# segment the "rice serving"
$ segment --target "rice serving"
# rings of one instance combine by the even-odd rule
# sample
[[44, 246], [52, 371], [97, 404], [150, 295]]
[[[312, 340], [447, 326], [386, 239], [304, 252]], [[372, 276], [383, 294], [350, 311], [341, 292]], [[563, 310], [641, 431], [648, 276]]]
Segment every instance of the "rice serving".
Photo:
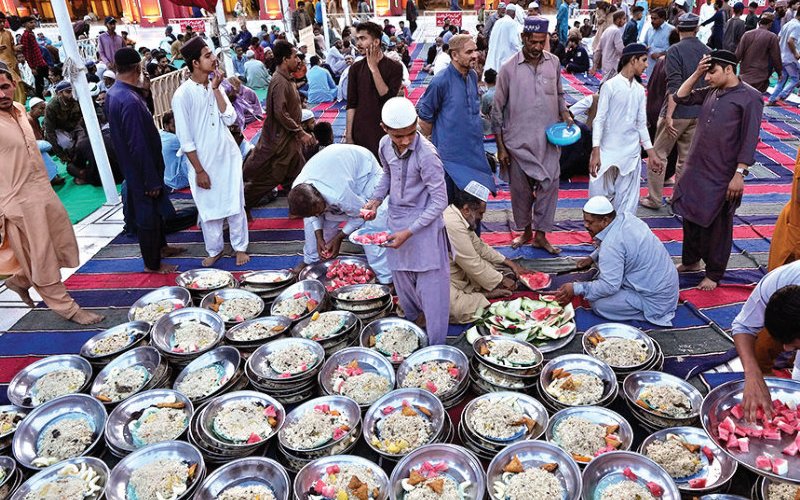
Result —
[[534, 427], [536, 423], [524, 414], [516, 399], [516, 398], [490, 398], [478, 400], [471, 414], [469, 422], [470, 428], [482, 436], [491, 439], [508, 439], [517, 435], [528, 426]]
[[[256, 317], [262, 311], [262, 303], [255, 299], [244, 297], [234, 297], [236, 298], [225, 299], [218, 303], [217, 313], [222, 317], [225, 322], [239, 322]], [[216, 299], [220, 300], [218, 296]]]
[[330, 384], [335, 393], [349, 397], [361, 405], [365, 405], [370, 404], [391, 390], [390, 380], [374, 372], [366, 372], [360, 368], [356, 360], [347, 365], [338, 365], [331, 378]]
[[582, 457], [593, 457], [602, 449], [607, 446], [606, 440], [607, 430], [605, 426], [597, 424], [583, 418], [570, 416], [559, 422], [554, 431], [554, 439], [561, 447], [572, 454]]
[[364, 466], [348, 464], [341, 464], [327, 467], [320, 479], [313, 484], [307, 496], [308, 500], [374, 500], [380, 496], [380, 483], [373, 470]]
[[183, 461], [171, 459], [160, 459], [151, 462], [133, 471], [126, 489], [126, 500], [175, 500], [187, 491], [191, 477], [196, 469], [196, 464], [190, 465]]
[[304, 372], [316, 363], [317, 359], [315, 353], [305, 346], [299, 345], [292, 345], [287, 348], [281, 349], [271, 353], [266, 358], [266, 360], [273, 371], [279, 374], [279, 377], [284, 378]]
[[385, 296], [387, 294], [382, 287], [378, 285], [370, 284], [361, 286], [351, 291], [340, 293], [337, 298], [340, 300], [351, 301], [361, 301], [374, 300]]
[[648, 489], [636, 482], [629, 480], [625, 480], [606, 487], [600, 496], [600, 500], [656, 500], [656, 498], [652, 495]]
[[491, 370], [483, 365], [478, 365], [478, 372], [481, 378], [494, 385], [505, 388], [520, 388], [524, 387], [524, 383], [518, 379], [510, 377]]
[[456, 389], [459, 376], [459, 369], [453, 362], [439, 361], [431, 361], [418, 364], [409, 371], [402, 384], [402, 388], [418, 388], [427, 390], [439, 396], [444, 396]]
[[565, 492], [561, 482], [555, 474], [544, 470], [538, 467], [533, 467], [525, 470], [524, 472], [516, 474], [503, 474], [505, 481], [504, 498], [507, 500], [545, 500], [562, 499]]
[[432, 427], [430, 421], [421, 415], [419, 411], [409, 406], [403, 406], [402, 409], [385, 408], [383, 412], [390, 412], [387, 416], [377, 422], [375, 436], [371, 441], [374, 447], [392, 454], [405, 454], [425, 444], [430, 440], [432, 433]]
[[306, 293], [299, 293], [290, 298], [281, 301], [273, 305], [272, 315], [288, 317], [293, 320], [298, 318], [314, 309], [318, 305], [316, 301], [312, 299], [307, 291]]
[[509, 366], [532, 365], [537, 361], [537, 356], [535, 352], [531, 347], [506, 340], [493, 340], [485, 345], [481, 352], [482, 355], [498, 364]]
[[150, 303], [142, 307], [135, 308], [133, 315], [133, 319], [137, 321], [143, 321], [153, 323], [162, 317], [177, 309], [178, 308], [176, 302], [172, 299], [165, 299]]
[[331, 409], [326, 405], [317, 405], [294, 422], [286, 425], [283, 429], [285, 441], [294, 450], [308, 450], [320, 447], [333, 440], [339, 440], [350, 431], [350, 426], [347, 417], [336, 410]]
[[204, 350], [213, 345], [216, 341], [218, 336], [216, 331], [210, 327], [198, 321], [193, 320], [181, 323], [176, 327], [171, 340], [171, 347], [173, 352], [180, 353], [189, 353]]
[[594, 356], [612, 366], [621, 367], [629, 367], [639, 365], [647, 361], [649, 354], [646, 344], [641, 340], [616, 337], [612, 337], [603, 340], [598, 343], [594, 350]]
[[574, 406], [595, 404], [602, 399], [604, 391], [604, 383], [598, 376], [588, 373], [573, 373], [561, 378], [554, 378], [547, 388], [547, 392], [557, 400], [564, 404]]
[[189, 419], [181, 403], [176, 403], [174, 398], [159, 405], [152, 406], [144, 410], [139, 418], [133, 420], [127, 425], [133, 442], [136, 447], [140, 447], [150, 444], [176, 439], [188, 427]]
[[200, 369], [189, 372], [181, 382], [177, 384], [176, 389], [177, 390], [192, 400], [203, 398], [215, 392], [219, 389], [227, 382], [224, 367], [218, 363], [214, 363]]
[[674, 478], [678, 479], [694, 475], [703, 469], [703, 463], [700, 458], [699, 453], [690, 451], [686, 446], [686, 442], [678, 436], [668, 435], [664, 441], [659, 440], [655, 440], [646, 447], [645, 455], [650, 458], [661, 466]]
[[677, 418], [686, 418], [692, 415], [692, 407], [691, 402], [688, 396], [678, 389], [672, 386], [664, 384], [653, 384], [645, 387], [639, 394], [638, 399], [642, 401], [652, 410], [670, 417]]
[[141, 365], [136, 365], [124, 368], [112, 368], [104, 381], [98, 388], [97, 393], [100, 400], [104, 402], [117, 402], [129, 397], [138, 391], [147, 383], [151, 376], [147, 369]]
[[232, 340], [240, 342], [246, 342], [262, 340], [275, 336], [285, 331], [286, 327], [280, 324], [272, 325], [265, 324], [260, 322], [257, 322], [235, 330], [230, 333], [230, 336]]
[[31, 389], [31, 399], [34, 406], [37, 406], [61, 396], [78, 392], [84, 384], [86, 380], [85, 374], [80, 370], [73, 368], [66, 368], [48, 372], [39, 378], [33, 385]]
[[136, 332], [132, 330], [128, 330], [123, 332], [118, 332], [104, 337], [98, 340], [91, 349], [91, 353], [95, 356], [102, 356], [120, 351], [129, 345], [132, 337]]
[[211, 425], [213, 431], [220, 439], [237, 444], [247, 443], [251, 444], [259, 442], [270, 437], [278, 422], [275, 408], [271, 405], [267, 406], [260, 402], [252, 401], [237, 401], [223, 405], [213, 417]]
[[770, 482], [768, 489], [768, 496], [766, 500], [796, 500], [800, 494], [800, 487], [788, 483], [774, 482]]
[[413, 330], [399, 326], [395, 326], [378, 334], [375, 339], [375, 348], [382, 353], [393, 358], [393, 360], [399, 361], [407, 357], [419, 348], [419, 339], [417, 335]]
[[70, 464], [59, 470], [55, 479], [28, 493], [22, 500], [82, 500], [95, 497], [103, 489], [103, 485], [99, 484], [102, 478], [96, 470], [84, 463], [79, 467], [74, 464]]
[[227, 285], [231, 282], [231, 277], [229, 273], [222, 271], [218, 271], [208, 271], [203, 273], [191, 280], [191, 281], [186, 287], [190, 289], [205, 290], [220, 288]]
[[222, 492], [219, 497], [219, 500], [277, 500], [273, 492], [269, 487], [262, 485], [246, 485], [244, 486], [235, 486], [227, 489]]
[[460, 492], [459, 484], [453, 478], [448, 475], [442, 474], [426, 478], [422, 477], [420, 482], [416, 482], [413, 470], [411, 477], [403, 481], [403, 488], [407, 491], [403, 500], [461, 500], [466, 497]]
[[304, 338], [317, 341], [327, 339], [334, 336], [340, 332], [345, 325], [346, 322], [344, 314], [334, 311], [319, 314], [315, 313], [305, 327], [300, 331], [300, 335]]
[[21, 412], [12, 410], [8, 410], [0, 412], [0, 435], [5, 435], [15, 431], [19, 424], [27, 414]]
[[35, 466], [48, 466], [63, 460], [79, 456], [84, 453], [94, 440], [94, 428], [87, 417], [81, 416], [68, 416], [57, 418], [46, 426], [37, 438], [37, 457], [31, 462]]

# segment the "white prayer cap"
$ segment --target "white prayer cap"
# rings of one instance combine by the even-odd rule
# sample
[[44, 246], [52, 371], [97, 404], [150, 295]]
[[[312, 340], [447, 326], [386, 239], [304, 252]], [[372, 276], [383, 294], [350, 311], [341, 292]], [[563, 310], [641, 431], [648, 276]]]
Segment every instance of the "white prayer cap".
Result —
[[311, 110], [307, 109], [302, 109], [301, 120], [303, 122], [314, 118], [314, 114]]
[[583, 212], [595, 215], [606, 215], [612, 213], [614, 209], [610, 201], [604, 196], [594, 196], [587, 201], [583, 208]]
[[103, 78], [110, 78], [116, 80], [116, 75], [114, 71], [106, 69], [103, 73]]
[[531, 9], [537, 9], [539, 8], [539, 4], [536, 2], [532, 2], [530, 3], [529, 3], [527, 8], [530, 10]]
[[100, 88], [98, 84], [91, 81], [88, 85], [90, 95], [95, 98], [100, 92]]
[[245, 55], [249, 59], [251, 59], [255, 57], [255, 52], [252, 50], [248, 50]]
[[86, 22], [90, 22], [92, 21], [92, 17], [88, 15], [86, 15], [83, 17], [83, 21]]
[[29, 108], [32, 109], [37, 105], [46, 102], [42, 99], [37, 97], [34, 97], [30, 99], [29, 104]]
[[488, 202], [490, 192], [488, 188], [481, 184], [475, 181], [470, 181], [464, 189], [465, 192], [468, 193], [484, 202]]
[[381, 118], [382, 123], [387, 127], [393, 129], [402, 129], [413, 125], [417, 119], [417, 114], [414, 106], [412, 102], [406, 98], [402, 97], [395, 97], [388, 100], [384, 105], [382, 109]]

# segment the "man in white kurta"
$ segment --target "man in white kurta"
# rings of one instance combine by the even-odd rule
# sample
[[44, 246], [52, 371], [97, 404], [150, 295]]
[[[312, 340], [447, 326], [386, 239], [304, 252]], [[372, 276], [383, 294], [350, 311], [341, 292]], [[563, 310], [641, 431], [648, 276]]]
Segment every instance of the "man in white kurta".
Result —
[[604, 83], [600, 90], [597, 113], [593, 123], [592, 143], [593, 149], [590, 161], [590, 171], [589, 196], [604, 196], [610, 199], [616, 212], [635, 214], [639, 196], [641, 171], [641, 146], [647, 151], [651, 168], [662, 168], [660, 159], [654, 153], [647, 127], [645, 89], [638, 81], [647, 66], [647, 47], [641, 44], [631, 44], [624, 48], [620, 73]]
[[489, 42], [489, 47], [484, 70], [491, 69], [498, 71], [504, 62], [519, 51], [521, 48], [521, 26], [515, 19], [515, 10], [508, 10], [506, 15], [495, 22], [491, 34]]
[[237, 266], [250, 261], [247, 252], [249, 237], [245, 212], [241, 152], [228, 127], [236, 122], [236, 112], [226, 95], [219, 87], [223, 79], [222, 72], [217, 69], [217, 59], [203, 40], [197, 37], [182, 47], [181, 52], [187, 65], [192, 71], [189, 78], [176, 91], [172, 100], [177, 135], [181, 145], [181, 153], [187, 156], [192, 167], [187, 171], [191, 190], [199, 214], [200, 224], [208, 257], [202, 261], [205, 267], [213, 265], [221, 256], [224, 248], [223, 231], [224, 221], [228, 223], [232, 248], [236, 253]]

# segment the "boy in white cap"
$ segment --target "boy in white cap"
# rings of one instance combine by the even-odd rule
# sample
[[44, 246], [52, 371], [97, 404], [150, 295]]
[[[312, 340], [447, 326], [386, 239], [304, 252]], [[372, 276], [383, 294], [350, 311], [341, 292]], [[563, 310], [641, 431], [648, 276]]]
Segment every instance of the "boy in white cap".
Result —
[[578, 261], [578, 268], [596, 265], [599, 271], [597, 278], [589, 282], [567, 283], [559, 288], [555, 298], [563, 305], [571, 301], [578, 294], [591, 303], [592, 310], [601, 317], [614, 321], [648, 321], [656, 325], [667, 327], [671, 326], [677, 305], [679, 289], [678, 275], [668, 251], [645, 223], [632, 214], [615, 212], [611, 203], [604, 196], [594, 196], [588, 200], [583, 209], [584, 226], [599, 246], [591, 255]]
[[434, 146], [417, 131], [417, 115], [414, 105], [406, 98], [396, 97], [387, 101], [381, 111], [381, 125], [387, 135], [380, 140], [378, 151], [384, 174], [364, 208], [375, 212], [388, 194], [388, 225], [390, 230], [388, 260], [399, 301], [407, 319], [421, 323], [424, 319], [430, 344], [445, 344], [448, 325], [449, 307], [449, 273], [448, 244], [442, 214], [447, 205], [447, 198], [443, 166]]

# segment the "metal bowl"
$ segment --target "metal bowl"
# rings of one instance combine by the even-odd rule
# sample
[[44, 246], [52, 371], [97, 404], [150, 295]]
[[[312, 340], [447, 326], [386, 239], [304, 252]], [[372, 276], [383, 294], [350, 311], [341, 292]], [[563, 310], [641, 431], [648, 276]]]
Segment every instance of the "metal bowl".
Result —
[[426, 462], [430, 462], [435, 464], [444, 463], [448, 467], [445, 473], [454, 479], [459, 484], [468, 480], [471, 484], [468, 490], [470, 498], [478, 499], [483, 497], [486, 487], [486, 477], [480, 463], [474, 455], [462, 447], [448, 444], [429, 444], [414, 450], [401, 460], [394, 469], [390, 478], [392, 500], [403, 500], [405, 493], [402, 484], [403, 480], [409, 477], [412, 470], [416, 470]]
[[[682, 379], [660, 371], [643, 371], [630, 374], [625, 379], [622, 386], [623, 395], [631, 404], [635, 412], [643, 412], [657, 418], [667, 424], [672, 423], [671, 427], [692, 424], [698, 419], [703, 399], [702, 394], [693, 386]], [[671, 417], [646, 407], [637, 404], [641, 391], [650, 385], [668, 385], [680, 391], [687, 396], [691, 404], [692, 410], [689, 416], [682, 418]]]
[[[435, 362], [439, 361], [451, 363], [458, 369], [458, 373], [454, 387], [450, 391], [443, 393], [433, 393], [439, 398], [445, 400], [449, 399], [453, 394], [457, 394], [460, 390], [468, 384], [469, 361], [466, 355], [460, 350], [454, 347], [445, 345], [439, 345], [426, 347], [417, 351], [412, 354], [402, 362], [397, 371], [397, 386], [403, 389], [405, 380], [410, 373], [418, 366], [424, 363]], [[428, 390], [428, 389], [420, 387], [420, 389]]]
[[163, 300], [169, 300], [173, 302], [177, 309], [191, 306], [192, 302], [192, 297], [190, 291], [181, 286], [164, 286], [150, 292], [139, 298], [130, 308], [128, 314], [128, 318], [129, 322], [137, 321], [136, 316], [137, 309], [144, 307], [149, 304], [159, 302]]
[[[394, 317], [380, 319], [367, 324], [362, 330], [359, 338], [360, 346], [375, 349], [370, 344], [370, 338], [378, 335], [392, 328], [399, 327], [413, 331], [417, 335], [419, 342], [418, 350], [428, 346], [428, 338], [427, 333], [413, 322], [403, 319]], [[399, 366], [403, 361], [402, 357], [392, 358], [392, 356], [381, 353], [387, 357], [395, 365]]]
[[179, 441], [167, 441], [160, 443], [154, 444], [138, 450], [123, 458], [112, 470], [106, 490], [106, 500], [128, 500], [127, 489], [130, 478], [134, 471], [152, 462], [159, 460], [179, 460], [198, 465], [186, 491], [175, 500], [191, 498], [194, 492], [204, 479], [206, 472], [204, 460], [199, 450], [191, 444]]
[[[345, 311], [329, 311], [320, 313], [319, 317], [326, 315], [339, 316], [343, 322], [342, 327], [332, 335], [324, 338], [316, 339], [309, 339], [320, 343], [326, 350], [340, 343], [353, 332], [353, 331], [361, 322], [353, 313]], [[292, 336], [298, 338], [309, 338], [304, 335], [304, 331], [313, 321], [317, 321], [313, 315], [296, 323], [291, 332]]]
[[[222, 339], [225, 331], [225, 324], [222, 318], [212, 311], [202, 308], [190, 307], [175, 311], [164, 316], [155, 323], [151, 336], [151, 344], [169, 359], [187, 361], [197, 357], [217, 346]], [[204, 348], [191, 352], [178, 353], [173, 351], [171, 343], [175, 330], [182, 322], [197, 321], [213, 329], [217, 335], [215, 340], [209, 345]]]
[[270, 488], [274, 495], [276, 500], [288, 500], [291, 489], [290, 480], [283, 466], [274, 460], [263, 457], [248, 457], [235, 460], [221, 467], [207, 477], [196, 493], [195, 500], [213, 500], [219, 498], [225, 490], [238, 486], [261, 485]]
[[[84, 343], [80, 350], [80, 355], [91, 362], [101, 361], [110, 359], [119, 354], [139, 345], [143, 345], [149, 334], [151, 324], [143, 321], [132, 321], [112, 327], [94, 336]], [[102, 354], [95, 354], [93, 351], [98, 342], [108, 337], [126, 333], [129, 335], [129, 341], [124, 347], [108, 353]]]
[[626, 324], [618, 323], [605, 323], [590, 327], [584, 334], [582, 338], [582, 344], [584, 352], [590, 356], [595, 357], [594, 350], [594, 346], [589, 339], [595, 335], [599, 335], [607, 339], [612, 338], [621, 338], [642, 341], [647, 348], [647, 357], [645, 361], [634, 365], [624, 366], [617, 366], [606, 363], [616, 371], [631, 372], [646, 365], [652, 361], [656, 354], [655, 343], [652, 338], [641, 330]]
[[575, 354], [569, 354], [554, 358], [545, 365], [539, 379], [539, 385], [540, 391], [546, 402], [557, 408], [562, 408], [570, 406], [559, 401], [550, 395], [547, 389], [552, 381], [553, 370], [560, 369], [569, 372], [594, 374], [604, 382], [604, 392], [600, 400], [594, 403], [601, 406], [610, 403], [618, 392], [617, 378], [610, 366], [600, 360], [587, 355]]
[[496, 494], [494, 484], [501, 480], [505, 466], [515, 457], [519, 459], [525, 470], [554, 462], [559, 465], [554, 474], [559, 480], [566, 493], [565, 500], [579, 500], [581, 496], [582, 485], [580, 468], [568, 453], [553, 444], [540, 441], [526, 440], [511, 445], [499, 452], [491, 461], [487, 470], [487, 486], [489, 497], [493, 500], [506, 500]]
[[[555, 444], [561, 446], [555, 436], [557, 428], [563, 420], [569, 417], [579, 417], [596, 424], [605, 426], [618, 424], [619, 428], [615, 434], [620, 438], [621, 442], [620, 450], [628, 450], [631, 448], [634, 438], [633, 430], [625, 418], [613, 411], [603, 407], [595, 406], [580, 406], [578, 407], [566, 408], [555, 413], [551, 418], [545, 431], [545, 437], [547, 441]], [[593, 462], [598, 457], [594, 457], [589, 463]], [[586, 465], [582, 461], [581, 465]]]
[[92, 425], [94, 429], [93, 440], [80, 456], [88, 454], [95, 448], [101, 439], [107, 416], [105, 408], [101, 403], [91, 396], [83, 394], [72, 394], [55, 399], [32, 410], [19, 426], [13, 437], [12, 448], [14, 456], [18, 462], [26, 468], [40, 470], [45, 467], [36, 466], [32, 463], [37, 456], [38, 440], [41, 433], [47, 429], [48, 425], [59, 419], [73, 416], [87, 419]]
[[[287, 334], [292, 322], [288, 318], [279, 316], [266, 316], [247, 320], [232, 327], [225, 332], [225, 338], [227, 342], [237, 346], [251, 346], [260, 345], [268, 341], [277, 339]], [[256, 324], [265, 326], [271, 330], [272, 335], [252, 340], [240, 340], [236, 339], [237, 334], [242, 330]]]
[[275, 298], [271, 307], [271, 316], [278, 316], [276, 310], [279, 304], [284, 301], [295, 298], [299, 294], [307, 294], [308, 297], [316, 302], [315, 307], [306, 310], [306, 312], [301, 314], [295, 318], [289, 318], [293, 321], [296, 322], [306, 318], [315, 312], [321, 310], [327, 297], [327, 293], [325, 287], [322, 282], [311, 279], [306, 279], [288, 287]]
[[[655, 440], [665, 441], [670, 433], [685, 438], [687, 443], [699, 445], [710, 449], [714, 457], [710, 463], [703, 452], [698, 452], [704, 465], [703, 470], [696, 474], [682, 478], [673, 478], [679, 489], [684, 493], [691, 496], [696, 496], [705, 492], [720, 491], [732, 478], [737, 470], [737, 462], [724, 453], [708, 436], [702, 429], [695, 427], [676, 427], [661, 430], [645, 438], [639, 448], [639, 453], [646, 456], [646, 449]], [[696, 478], [705, 478], [707, 482], [704, 488], [693, 488], [689, 486], [688, 481]]]
[[4, 432], [0, 433], [0, 439], [4, 439], [12, 435], [16, 430], [21, 422], [27, 415], [29, 411], [20, 407], [13, 405], [2, 405], [0, 408], [0, 415], [3, 415], [7, 413], [12, 413], [17, 414], [20, 420], [16, 422], [16, 425], [13, 425], [11, 429]]
[[[760, 482], [757, 489], [761, 499], [765, 500], [769, 500], [769, 488], [772, 483], [786, 483], [786, 481], [775, 480], [770, 478], [766, 478], [762, 476], [758, 482], [757, 480], [757, 484]], [[788, 483], [799, 489], [796, 491], [800, 491], [800, 486], [795, 483]], [[755, 492], [752, 496], [755, 497]]]
[[[264, 310], [264, 301], [261, 297], [254, 293], [236, 288], [226, 288], [220, 290], [214, 291], [204, 296], [200, 303], [199, 307], [211, 310], [218, 314], [227, 325], [235, 325], [247, 320], [253, 319], [261, 315]], [[257, 302], [259, 304], [258, 311], [254, 316], [246, 318], [240, 321], [233, 319], [228, 319], [224, 317], [212, 308], [217, 297], [224, 300], [228, 300], [236, 298], [242, 298]]]
[[295, 273], [291, 270], [286, 269], [282, 270], [271, 270], [247, 271], [240, 276], [241, 283], [246, 283], [254, 286], [263, 287], [277, 287], [286, 283], [287, 283], [295, 278]]
[[41, 488], [47, 484], [55, 481], [63, 476], [59, 473], [66, 467], [72, 465], [80, 469], [84, 465], [89, 468], [93, 469], [97, 474], [99, 478], [96, 483], [101, 489], [93, 495], [84, 497], [84, 500], [97, 500], [103, 498], [105, 489], [108, 482], [109, 470], [106, 464], [102, 460], [92, 457], [76, 457], [51, 466], [37, 473], [25, 482], [12, 496], [10, 500], [23, 500], [30, 494], [36, 492]]
[[[540, 374], [544, 358], [542, 354], [533, 344], [520, 340], [509, 337], [501, 336], [479, 336], [472, 344], [474, 355], [479, 362], [507, 375], [517, 377], [533, 377]], [[524, 349], [531, 349], [534, 353], [535, 361], [528, 365], [517, 365], [500, 363], [497, 359], [480, 354], [482, 348], [487, 347], [490, 342], [508, 342], [519, 346]]]
[[[238, 391], [219, 396], [213, 399], [204, 407], [202, 416], [199, 420], [200, 428], [206, 438], [219, 447], [224, 447], [230, 449], [245, 449], [257, 447], [272, 438], [282, 427], [286, 418], [285, 408], [278, 401], [267, 395], [253, 391]], [[261, 403], [267, 407], [271, 406], [275, 408], [277, 422], [270, 434], [257, 443], [234, 443], [220, 438], [213, 430], [213, 422], [219, 412], [229, 405], [237, 403]]]
[[[303, 381], [316, 375], [324, 360], [325, 353], [323, 347], [317, 342], [306, 339], [293, 337], [275, 340], [260, 347], [248, 358], [247, 363], [248, 373], [253, 375], [252, 382], [271, 388], [286, 388], [295, 384], [299, 381]], [[281, 377], [281, 373], [272, 369], [267, 358], [273, 353], [289, 348], [294, 345], [302, 345], [315, 354], [315, 363], [304, 372], [286, 377]]]
[[[328, 279], [326, 275], [328, 270], [334, 263], [351, 264], [355, 264], [367, 269], [371, 269], [365, 257], [353, 256], [347, 256], [318, 262], [307, 266], [298, 275], [298, 280], [319, 280], [326, 288], [332, 285], [332, 280]], [[368, 283], [375, 283], [374, 271], [373, 270], [373, 278]]]
[[[199, 268], [181, 273], [176, 279], [176, 284], [190, 291], [193, 294], [204, 294], [214, 290], [237, 286], [237, 282], [232, 273], [214, 268]], [[191, 286], [191, 282], [197, 278], [213, 274], [216, 273], [227, 274], [228, 281], [217, 286], [206, 288], [200, 288]]]
[[78, 355], [56, 355], [46, 357], [32, 363], [21, 370], [14, 376], [7, 388], [7, 396], [11, 403], [22, 408], [31, 408], [35, 407], [32, 400], [32, 390], [39, 378], [51, 372], [67, 369], [75, 369], [81, 371], [85, 377], [82, 386], [74, 393], [84, 393], [89, 386], [92, 376], [92, 367], [88, 361]]
[[429, 410], [431, 415], [428, 419], [431, 425], [431, 435], [427, 444], [434, 442], [441, 437], [445, 423], [446, 413], [441, 401], [430, 392], [420, 389], [410, 389], [406, 388], [392, 391], [377, 400], [367, 411], [364, 416], [364, 441], [376, 452], [382, 456], [397, 460], [411, 452], [395, 454], [377, 448], [373, 443], [373, 439], [378, 439], [377, 432], [377, 424], [385, 416], [384, 409], [392, 408], [399, 409], [403, 406], [404, 402], [415, 407], [423, 407]]
[[194, 411], [194, 407], [189, 399], [179, 392], [168, 389], [154, 389], [137, 394], [125, 400], [111, 412], [105, 426], [105, 438], [109, 447], [117, 451], [128, 453], [132, 452], [139, 448], [134, 442], [128, 425], [141, 416], [143, 411], [158, 404], [172, 399], [184, 405], [183, 411], [187, 420], [187, 425], [180, 433], [171, 439], [176, 439], [184, 433]]
[[537, 382], [536, 378], [528, 379], [513, 376], [495, 369], [478, 361], [477, 356], [473, 356], [470, 361], [470, 377], [484, 386], [490, 386], [500, 391], [509, 391], [526, 392], [536, 386]]
[[[507, 391], [505, 392], [494, 392], [480, 396], [472, 400], [465, 406], [460, 420], [472, 437], [477, 438], [479, 446], [498, 451], [518, 441], [538, 439], [543, 433], [549, 422], [549, 417], [544, 406], [531, 396], [516, 392]], [[471, 418], [474, 413], [479, 402], [485, 400], [507, 400], [514, 399], [521, 409], [522, 414], [534, 420], [537, 424], [530, 430], [524, 429], [520, 435], [507, 439], [494, 438], [483, 435], [471, 426]]]
[[162, 358], [158, 350], [150, 346], [146, 346], [133, 349], [117, 357], [102, 369], [95, 379], [90, 390], [90, 394], [107, 405], [114, 405], [127, 398], [113, 401], [102, 399], [101, 388], [106, 382], [112, 371], [116, 369], [124, 369], [135, 366], [143, 366], [149, 374], [148, 379], [136, 390], [129, 397], [150, 387], [156, 374], [158, 368], [161, 364]]
[[642, 486], [647, 482], [654, 482], [663, 488], [664, 492], [658, 499], [663, 500], [680, 500], [681, 496], [677, 487], [665, 470], [649, 459], [637, 453], [622, 451], [617, 451], [604, 454], [592, 461], [584, 470], [582, 483], [583, 487], [582, 498], [586, 500], [593, 500], [598, 499], [606, 487], [621, 481], [629, 481], [623, 474], [624, 469], [628, 469], [638, 477], [638, 482]]
[[[367, 302], [382, 301], [391, 296], [391, 290], [388, 285], [380, 284], [353, 284], [355, 285], [350, 285], [339, 288], [331, 293], [332, 299], [339, 302], [355, 304]], [[379, 289], [382, 293], [381, 295], [368, 299], [359, 300], [342, 298], [342, 295], [351, 292], [357, 291], [365, 287], [369, 287]]]
[[191, 373], [214, 364], [219, 364], [222, 368], [223, 373], [222, 378], [223, 381], [218, 389], [207, 395], [191, 400], [195, 403], [206, 401], [228, 388], [229, 384], [233, 381], [241, 364], [241, 356], [236, 348], [229, 346], [220, 346], [200, 356], [187, 365], [178, 375], [172, 386], [173, 389], [180, 392], [178, 388], [185, 378]]
[[[353, 436], [355, 430], [360, 427], [361, 421], [361, 414], [359, 406], [352, 399], [341, 396], [323, 396], [304, 403], [292, 410], [286, 417], [283, 425], [278, 433], [278, 439], [281, 447], [296, 453], [307, 453], [320, 452], [332, 448], [338, 443], [346, 441]], [[297, 423], [302, 416], [309, 412], [314, 410], [315, 406], [325, 405], [329, 406], [331, 410], [337, 410], [347, 418], [350, 429], [344, 436], [337, 440], [331, 440], [320, 446], [308, 449], [299, 449], [288, 444], [286, 440], [285, 434], [289, 428]]]
[[349, 455], [339, 455], [335, 456], [319, 458], [311, 462], [300, 470], [295, 479], [293, 489], [295, 499], [306, 499], [310, 493], [315, 482], [321, 479], [327, 475], [326, 470], [332, 466], [338, 466], [342, 468], [346, 466], [354, 466], [363, 467], [369, 470], [378, 484], [379, 494], [372, 500], [385, 500], [388, 498], [390, 486], [389, 479], [383, 469], [373, 462], [359, 456]]
[[22, 480], [22, 472], [18, 467], [14, 459], [8, 456], [0, 456], [0, 468], [5, 472], [5, 476], [0, 483], [0, 498], [8, 499], [11, 493], [17, 489]]
[[[340, 394], [335, 391], [331, 382], [333, 375], [339, 366], [344, 366], [354, 361], [358, 363], [359, 367], [366, 372], [370, 372], [375, 373], [389, 380], [389, 391], [393, 390], [395, 383], [395, 373], [392, 364], [383, 356], [373, 350], [360, 347], [350, 347], [337, 352], [327, 359], [321, 369], [318, 376], [319, 384], [325, 394], [331, 395]], [[371, 403], [366, 404], [360, 404], [362, 410], [368, 408]]]

